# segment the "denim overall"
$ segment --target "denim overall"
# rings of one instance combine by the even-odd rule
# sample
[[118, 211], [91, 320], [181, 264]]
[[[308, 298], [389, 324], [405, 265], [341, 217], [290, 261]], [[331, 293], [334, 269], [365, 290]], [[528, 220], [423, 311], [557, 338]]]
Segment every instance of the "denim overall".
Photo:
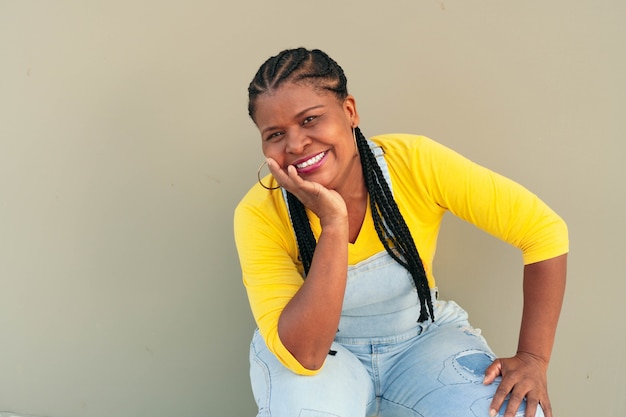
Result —
[[[454, 302], [437, 300], [437, 290], [431, 290], [436, 322], [417, 323], [421, 306], [410, 274], [385, 252], [381, 252], [355, 265], [349, 266], [347, 284], [338, 332], [331, 348], [336, 354], [328, 356], [320, 372], [313, 376], [300, 376], [285, 368], [268, 349], [257, 329], [254, 334], [250, 351], [250, 370], [252, 389], [259, 410], [258, 417], [488, 417], [490, 404], [500, 379], [488, 386], [482, 384], [484, 373], [495, 357], [479, 330], [469, 325], [467, 313]], [[391, 185], [386, 163], [379, 147], [373, 147], [387, 181]], [[525, 409], [524, 402], [516, 415], [522, 417]], [[544, 416], [539, 407], [536, 416]], [[506, 402], [499, 414], [504, 414]]]

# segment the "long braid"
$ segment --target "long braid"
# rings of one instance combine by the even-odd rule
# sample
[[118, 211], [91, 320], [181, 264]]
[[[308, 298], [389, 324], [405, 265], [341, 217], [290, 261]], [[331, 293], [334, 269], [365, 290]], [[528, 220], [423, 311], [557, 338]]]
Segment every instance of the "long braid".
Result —
[[[378, 236], [386, 250], [392, 258], [409, 271], [415, 284], [421, 307], [419, 321], [434, 320], [433, 307], [425, 271], [409, 229], [397, 206], [390, 188], [374, 155], [358, 126], [355, 133], [367, 190], [369, 194], [373, 220]], [[249, 101], [248, 110], [250, 117], [254, 120], [256, 98], [260, 95], [272, 92], [285, 82], [305, 82], [318, 89], [332, 92], [341, 101], [348, 96], [347, 81], [342, 68], [323, 51], [298, 48], [283, 51], [265, 62], [259, 69], [248, 88]], [[292, 224], [297, 241], [305, 276], [309, 273], [315, 249], [316, 243], [304, 205], [292, 194], [287, 192], [287, 201]]]
[[417, 291], [421, 307], [419, 321], [422, 322], [427, 320], [429, 316], [434, 320], [434, 312], [427, 279], [424, 267], [409, 229], [396, 203], [390, 188], [372, 150], [360, 129], [356, 126], [355, 133], [357, 145], [361, 159], [361, 163], [366, 186], [370, 195], [370, 203], [373, 221], [378, 237], [391, 257], [408, 270], [412, 277]]
[[316, 245], [316, 241], [309, 222], [304, 205], [291, 193], [287, 192], [287, 198], [292, 225], [296, 236], [301, 259], [305, 273], [305, 276], [308, 275], [311, 265]]

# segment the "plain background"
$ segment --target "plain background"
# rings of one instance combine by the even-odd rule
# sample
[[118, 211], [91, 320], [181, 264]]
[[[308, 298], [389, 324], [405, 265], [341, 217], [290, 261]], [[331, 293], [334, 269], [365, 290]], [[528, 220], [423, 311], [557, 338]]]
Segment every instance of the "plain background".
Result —
[[[137, 0], [0, 1], [0, 410], [48, 417], [253, 416], [255, 411], [248, 379], [247, 350], [253, 328], [232, 236], [232, 215], [235, 205], [255, 180], [261, 157], [259, 136], [246, 113], [246, 88], [260, 63], [286, 47], [323, 48], [344, 67], [361, 116], [365, 135], [394, 132], [423, 133], [530, 188], [562, 215], [569, 225], [571, 244], [567, 293], [550, 370], [550, 388], [556, 416], [626, 416], [625, 310], [626, 112], [626, 2], [615, 0], [540, 1], [464, 0], [332, 1], [302, 2], [281, 0], [228, 2]], [[441, 293], [465, 306], [500, 356], [515, 353], [521, 302], [521, 257], [516, 250], [451, 217], [445, 217], [435, 269]]]

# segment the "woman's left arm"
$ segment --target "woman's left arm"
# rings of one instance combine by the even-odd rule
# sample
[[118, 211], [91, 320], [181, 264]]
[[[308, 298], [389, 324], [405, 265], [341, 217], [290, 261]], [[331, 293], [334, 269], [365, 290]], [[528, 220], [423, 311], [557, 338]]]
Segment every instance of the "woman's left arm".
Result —
[[407, 147], [405, 154], [411, 155], [407, 169], [417, 180], [413, 182], [422, 189], [417, 195], [430, 197], [437, 208], [448, 210], [453, 214], [521, 250], [524, 264], [524, 282], [523, 286], [524, 306], [517, 353], [514, 357], [497, 359], [486, 371], [484, 382], [489, 385], [499, 376], [503, 377], [491, 404], [491, 414], [495, 415], [510, 393], [505, 417], [513, 417], [525, 397], [527, 402], [526, 417], [533, 417], [540, 402], [546, 417], [553, 417], [547, 390], [546, 372], [553, 345], [565, 287], [567, 253], [569, 249], [567, 225], [557, 214], [540, 199], [520, 184], [475, 163], [444, 146], [424, 137], [412, 138], [406, 137], [403, 142]]
[[523, 293], [524, 297], [522, 320], [517, 353], [513, 358], [497, 359], [486, 369], [484, 383], [489, 385], [499, 376], [503, 377], [491, 404], [490, 416], [495, 416], [509, 394], [509, 402], [504, 417], [513, 417], [522, 401], [526, 398], [526, 417], [534, 417], [538, 406], [541, 406], [546, 417], [553, 417], [547, 387], [547, 370], [555, 336], [557, 324], [561, 309], [565, 290], [567, 254], [550, 259], [526, 265], [524, 271]]

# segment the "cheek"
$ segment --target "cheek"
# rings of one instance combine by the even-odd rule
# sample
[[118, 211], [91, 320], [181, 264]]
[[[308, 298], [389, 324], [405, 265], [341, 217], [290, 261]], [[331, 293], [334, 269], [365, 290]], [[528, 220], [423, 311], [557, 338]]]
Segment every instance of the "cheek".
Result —
[[282, 168], [283, 164], [284, 156], [282, 151], [282, 147], [277, 143], [273, 143], [264, 142], [262, 145], [262, 152], [265, 157], [273, 158]]
[[261, 149], [264, 155], [269, 156], [269, 154], [276, 152], [274, 150], [275, 146], [272, 146], [272, 143], [267, 141], [263, 139], [261, 139]]
[[354, 138], [351, 129], [347, 131], [343, 130], [340, 132], [338, 132], [339, 137], [341, 138], [339, 144], [338, 142], [337, 147], [341, 149], [341, 152], [346, 154], [351, 155], [356, 151], [356, 146]]

